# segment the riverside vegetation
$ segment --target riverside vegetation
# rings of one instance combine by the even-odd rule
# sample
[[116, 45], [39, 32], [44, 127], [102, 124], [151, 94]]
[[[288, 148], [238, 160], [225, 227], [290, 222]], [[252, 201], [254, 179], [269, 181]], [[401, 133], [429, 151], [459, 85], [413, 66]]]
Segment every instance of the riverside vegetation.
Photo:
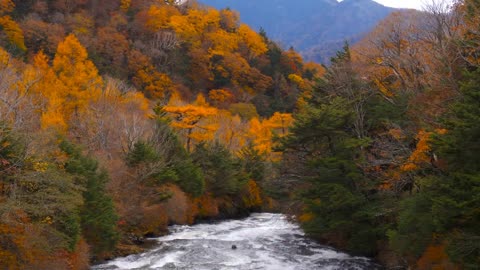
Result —
[[475, 0], [463, 0], [450, 7], [434, 2], [426, 12], [410, 11], [394, 12], [361, 41], [353, 46], [346, 45], [332, 60], [329, 68], [306, 62], [292, 49], [284, 50], [262, 32], [257, 33], [239, 21], [239, 14], [229, 9], [216, 10], [191, 1], [180, 3], [168, 0], [0, 0], [0, 269], [87, 269], [90, 263], [138, 251], [143, 237], [165, 233], [168, 224], [192, 224], [195, 220], [242, 216], [252, 211], [277, 210], [295, 214], [306, 232], [314, 238], [356, 254], [375, 257], [386, 266], [420, 269], [477, 269], [480, 265], [480, 62], [480, 3]]

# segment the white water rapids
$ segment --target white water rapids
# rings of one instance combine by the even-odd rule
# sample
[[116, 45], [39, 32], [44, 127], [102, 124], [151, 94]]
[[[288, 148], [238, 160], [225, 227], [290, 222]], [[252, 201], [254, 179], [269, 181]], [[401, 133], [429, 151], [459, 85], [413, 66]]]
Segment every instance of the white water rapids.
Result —
[[[156, 239], [158, 243], [157, 247], [145, 253], [116, 259], [101, 265], [97, 265], [92, 268], [96, 270], [125, 269], [178, 269], [201, 270], [251, 270], [255, 269], [270, 270], [292, 270], [337, 269], [341, 270], [360, 269], [380, 269], [368, 259], [360, 257], [353, 257], [317, 243], [305, 237], [303, 231], [295, 224], [288, 222], [285, 216], [280, 214], [261, 213], [252, 215], [246, 219], [225, 221], [213, 224], [201, 224], [190, 226], [173, 226], [169, 228], [171, 234]], [[237, 249], [232, 249], [232, 245], [236, 245]]]

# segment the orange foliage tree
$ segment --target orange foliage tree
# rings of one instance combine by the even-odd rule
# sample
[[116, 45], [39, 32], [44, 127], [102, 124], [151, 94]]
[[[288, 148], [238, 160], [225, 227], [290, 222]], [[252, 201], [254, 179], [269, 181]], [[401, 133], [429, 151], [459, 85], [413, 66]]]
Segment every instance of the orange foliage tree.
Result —
[[194, 104], [178, 105], [168, 105], [163, 108], [165, 111], [171, 114], [174, 121], [172, 126], [178, 129], [185, 134], [186, 146], [187, 151], [191, 149], [192, 140], [198, 142], [206, 140], [213, 137], [213, 133], [217, 128], [215, 124], [206, 121], [209, 117], [213, 116], [219, 111], [215, 108], [210, 106], [206, 101], [203, 95], [199, 94]]
[[42, 78], [36, 88], [36, 92], [47, 98], [48, 102], [42, 116], [42, 127], [55, 127], [60, 130], [65, 130], [68, 126], [68, 122], [72, 116], [78, 116], [78, 113], [86, 109], [87, 105], [99, 97], [103, 81], [98, 72], [94, 64], [88, 59], [88, 55], [86, 50], [74, 35], [69, 35], [65, 40], [59, 44], [53, 63], [52, 67], [49, 66], [47, 56], [40, 52], [35, 58], [35, 65], [42, 74]]

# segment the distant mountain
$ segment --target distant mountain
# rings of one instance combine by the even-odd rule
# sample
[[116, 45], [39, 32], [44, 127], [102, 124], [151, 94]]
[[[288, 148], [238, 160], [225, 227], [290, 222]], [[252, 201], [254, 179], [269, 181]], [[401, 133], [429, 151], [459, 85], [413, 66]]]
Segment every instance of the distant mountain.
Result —
[[261, 27], [267, 32], [268, 36], [287, 48], [292, 46], [303, 54], [306, 59], [324, 63], [328, 63], [330, 57], [334, 55], [337, 50], [341, 48], [345, 40], [353, 43], [357, 41], [380, 21], [390, 14], [395, 9], [386, 7], [371, 0], [345, 0], [341, 2], [334, 0], [299, 0], [295, 1], [287, 0], [200, 0], [201, 3], [219, 8], [229, 8], [239, 11], [241, 20], [257, 30]]

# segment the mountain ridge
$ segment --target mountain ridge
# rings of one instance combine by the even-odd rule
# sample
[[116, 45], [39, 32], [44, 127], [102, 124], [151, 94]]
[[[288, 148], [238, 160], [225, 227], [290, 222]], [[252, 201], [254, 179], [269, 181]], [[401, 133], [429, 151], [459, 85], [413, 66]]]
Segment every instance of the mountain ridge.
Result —
[[300, 52], [308, 60], [328, 64], [330, 59], [346, 40], [351, 43], [357, 42], [379, 22], [397, 9], [384, 6], [372, 0], [345, 0], [341, 2], [334, 0], [324, 0], [320, 1], [306, 0], [299, 2], [293, 2], [285, 0], [262, 1], [248, 0], [241, 1], [229, 0], [200, 0], [203, 4], [217, 8], [230, 8], [239, 12], [241, 21], [258, 30], [262, 28], [267, 32], [268, 36], [286, 48], [293, 47]]

